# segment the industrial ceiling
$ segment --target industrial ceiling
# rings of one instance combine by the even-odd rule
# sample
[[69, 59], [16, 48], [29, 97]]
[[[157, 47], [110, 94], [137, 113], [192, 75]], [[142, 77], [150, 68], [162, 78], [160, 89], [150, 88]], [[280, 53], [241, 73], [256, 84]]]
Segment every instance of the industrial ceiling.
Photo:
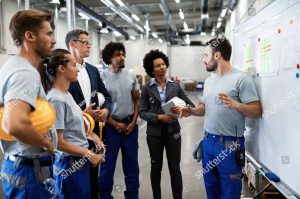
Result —
[[[237, 4], [237, 0], [161, 0], [74, 0], [74, 6], [76, 9], [76, 21], [80, 23], [80, 19], [89, 20], [89, 26], [100, 31], [104, 34], [106, 29], [115, 33], [117, 37], [123, 37], [129, 39], [140, 34], [147, 34], [151, 37], [161, 39], [175, 44], [179, 39], [188, 34], [190, 35], [201, 34], [201, 35], [210, 34], [215, 35], [224, 31], [225, 23], [226, 19]], [[31, 7], [49, 9], [54, 9], [54, 5], [58, 7], [60, 17], [66, 17], [66, 6], [68, 9], [68, 1], [72, 2], [73, 0], [30, 0]]]

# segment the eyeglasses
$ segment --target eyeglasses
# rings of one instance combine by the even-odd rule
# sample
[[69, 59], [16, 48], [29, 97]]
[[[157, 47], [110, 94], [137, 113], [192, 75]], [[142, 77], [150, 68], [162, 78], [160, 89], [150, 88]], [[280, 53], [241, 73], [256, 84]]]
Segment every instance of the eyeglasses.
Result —
[[86, 46], [91, 45], [93, 44], [89, 41], [87, 40], [82, 41], [84, 40], [74, 40], [72, 41], [77, 41], [84, 45], [88, 45]]

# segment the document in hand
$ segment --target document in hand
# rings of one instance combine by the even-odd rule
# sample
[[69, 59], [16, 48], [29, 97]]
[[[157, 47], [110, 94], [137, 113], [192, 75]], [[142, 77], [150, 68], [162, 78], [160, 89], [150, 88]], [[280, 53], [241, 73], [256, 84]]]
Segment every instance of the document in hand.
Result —
[[186, 106], [186, 103], [181, 99], [177, 97], [175, 97], [173, 98], [164, 104], [162, 106], [163, 111], [164, 109], [165, 114], [168, 114], [173, 115], [177, 117], [179, 117], [179, 114], [175, 114], [171, 112], [171, 108], [174, 106], [179, 106], [183, 107]]

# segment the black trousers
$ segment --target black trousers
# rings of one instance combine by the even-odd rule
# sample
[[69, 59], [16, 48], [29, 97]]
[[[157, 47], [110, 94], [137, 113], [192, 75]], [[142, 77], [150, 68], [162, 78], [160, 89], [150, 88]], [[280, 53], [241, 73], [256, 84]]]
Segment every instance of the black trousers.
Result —
[[181, 152], [181, 139], [180, 132], [173, 134], [167, 134], [167, 132], [162, 132], [162, 136], [155, 136], [147, 135], [147, 142], [150, 154], [151, 162], [151, 175], [150, 173], [153, 196], [154, 199], [161, 199], [161, 188], [160, 184], [161, 180], [161, 172], [163, 164], [163, 155], [164, 147], [166, 150], [166, 155], [168, 162], [168, 166], [171, 178], [171, 184], [173, 196], [174, 199], [182, 199], [182, 191], [183, 187], [182, 182], [182, 177], [180, 168]]
[[[91, 167], [90, 165], [90, 181], [91, 199], [98, 199], [98, 180], [99, 166], [95, 167]], [[94, 142], [94, 141], [88, 139], [89, 146], [89, 150], [91, 150], [95, 152], [96, 150], [96, 146]]]

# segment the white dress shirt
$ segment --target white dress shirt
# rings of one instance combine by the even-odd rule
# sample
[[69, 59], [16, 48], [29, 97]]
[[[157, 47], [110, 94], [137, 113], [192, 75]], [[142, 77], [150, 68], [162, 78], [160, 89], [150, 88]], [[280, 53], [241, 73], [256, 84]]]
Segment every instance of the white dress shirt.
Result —
[[91, 102], [91, 85], [89, 76], [86, 69], [86, 65], [84, 61], [83, 60], [83, 64], [80, 64], [76, 63], [76, 66], [79, 70], [78, 77], [78, 81], [82, 91], [86, 104], [86, 106], [89, 106]]

